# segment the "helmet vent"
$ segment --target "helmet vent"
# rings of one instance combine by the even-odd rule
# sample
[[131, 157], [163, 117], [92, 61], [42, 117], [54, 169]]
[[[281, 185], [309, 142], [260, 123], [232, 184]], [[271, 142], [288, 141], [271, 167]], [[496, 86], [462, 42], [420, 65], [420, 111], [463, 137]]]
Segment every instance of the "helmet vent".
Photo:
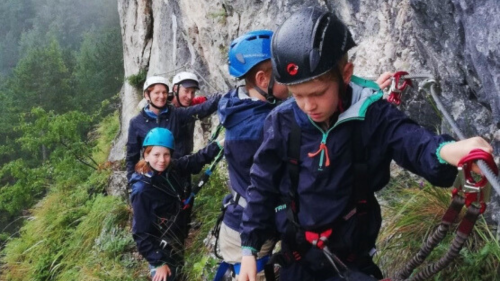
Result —
[[318, 65], [322, 54], [324, 39], [325, 39], [326, 31], [329, 25], [330, 21], [330, 17], [328, 15], [324, 15], [318, 22], [316, 26], [314, 34], [313, 47], [309, 55], [310, 71], [314, 71]]
[[249, 37], [245, 40], [250, 41], [257, 39], [259, 37], [255, 36], [250, 36], [252, 37]]
[[321, 56], [321, 50], [322, 50], [325, 37], [327, 29], [330, 23], [330, 17], [326, 15], [322, 17], [318, 23], [316, 28], [316, 32], [314, 32], [315, 36], [313, 43], [313, 48], [318, 50], [320, 53], [319, 55]]

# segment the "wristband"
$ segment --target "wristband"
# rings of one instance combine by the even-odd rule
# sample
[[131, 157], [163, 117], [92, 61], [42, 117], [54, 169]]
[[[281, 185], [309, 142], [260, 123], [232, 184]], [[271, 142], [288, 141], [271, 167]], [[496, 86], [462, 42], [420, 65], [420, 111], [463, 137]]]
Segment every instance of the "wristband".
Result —
[[448, 142], [444, 142], [439, 145], [436, 150], [436, 156], [439, 163], [444, 164], [450, 164], [444, 160], [441, 156], [440, 153], [441, 150], [445, 145], [456, 142], [454, 141], [446, 141]]
[[257, 251], [256, 249], [251, 247], [243, 246], [242, 249], [242, 256], [252, 256], [257, 257]]

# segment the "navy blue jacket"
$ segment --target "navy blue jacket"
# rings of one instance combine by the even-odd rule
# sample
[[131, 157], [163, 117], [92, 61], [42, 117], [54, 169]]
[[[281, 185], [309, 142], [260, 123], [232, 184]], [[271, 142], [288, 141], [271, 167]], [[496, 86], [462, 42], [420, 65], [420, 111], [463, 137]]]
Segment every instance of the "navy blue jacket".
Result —
[[192, 153], [192, 131], [182, 129], [187, 123], [191, 123], [198, 119], [206, 117], [210, 115], [217, 110], [217, 105], [222, 95], [214, 94], [207, 99], [207, 101], [201, 104], [184, 108], [176, 108], [171, 104], [162, 112], [156, 118], [147, 113], [146, 108], [142, 110], [138, 115], [131, 119], [128, 132], [127, 153], [126, 157], [127, 177], [129, 180], [140, 158], [140, 153], [143, 141], [147, 133], [152, 129], [156, 127], [168, 128], [174, 136], [175, 140], [175, 149], [173, 159]]
[[[131, 178], [132, 190], [130, 198], [133, 209], [133, 217], [132, 232], [139, 252], [151, 265], [156, 266], [166, 263], [170, 266], [176, 266], [181, 260], [184, 241], [187, 216], [182, 210], [182, 202], [187, 196], [178, 180], [189, 174], [195, 174], [200, 172], [204, 165], [210, 163], [220, 151], [218, 145], [214, 142], [196, 153], [173, 160], [171, 164], [166, 171], [160, 174], [144, 174], [134, 173]], [[166, 243], [166, 248], [160, 247], [163, 239]]]
[[[363, 135], [362, 141], [368, 152], [368, 175], [370, 179], [368, 189], [371, 194], [383, 188], [390, 179], [390, 163], [393, 159], [404, 168], [427, 179], [431, 184], [439, 186], [451, 186], [456, 175], [456, 168], [450, 165], [440, 164], [435, 153], [441, 143], [452, 139], [448, 135], [436, 135], [421, 127], [392, 105], [382, 99], [382, 93], [366, 87], [370, 83], [354, 76], [350, 85], [352, 98], [350, 107], [340, 115], [337, 121], [327, 132], [323, 132], [297, 105], [294, 99], [290, 99], [273, 110], [265, 120], [263, 142], [255, 156], [251, 172], [251, 185], [248, 189], [246, 196], [248, 204], [244, 211], [242, 219], [242, 245], [258, 250], [274, 229], [275, 207], [281, 205], [280, 198], [287, 196], [290, 185], [290, 178], [287, 169], [287, 150], [292, 121], [297, 123], [301, 129], [300, 166], [298, 190], [298, 201], [299, 205], [298, 222], [305, 230], [316, 230], [333, 225], [347, 209], [351, 197], [353, 180], [351, 139], [353, 126], [359, 126]], [[324, 138], [331, 165], [325, 166], [326, 155], [319, 154], [311, 158], [307, 154], [317, 152]], [[368, 239], [374, 244], [380, 228], [380, 223], [375, 223], [375, 230]], [[277, 220], [276, 224], [280, 233], [285, 233], [287, 223]], [[347, 237], [334, 237], [343, 231], [335, 229], [330, 240], [340, 241]], [[380, 218], [380, 208], [374, 208], [372, 219]], [[344, 243], [359, 243], [359, 241], [344, 241]], [[378, 88], [375, 84], [371, 83], [370, 87]]]
[[[225, 129], [224, 155], [228, 164], [228, 170], [231, 189], [241, 196], [245, 197], [246, 191], [250, 183], [250, 169], [253, 163], [253, 158], [263, 139], [263, 126], [265, 118], [275, 106], [267, 102], [251, 99], [247, 94], [243, 87], [237, 87], [226, 94], [220, 99], [218, 112], [220, 120]], [[240, 231], [241, 217], [243, 208], [236, 204], [229, 204], [224, 216], [224, 223], [236, 231]], [[226, 200], [230, 198], [226, 196]]]

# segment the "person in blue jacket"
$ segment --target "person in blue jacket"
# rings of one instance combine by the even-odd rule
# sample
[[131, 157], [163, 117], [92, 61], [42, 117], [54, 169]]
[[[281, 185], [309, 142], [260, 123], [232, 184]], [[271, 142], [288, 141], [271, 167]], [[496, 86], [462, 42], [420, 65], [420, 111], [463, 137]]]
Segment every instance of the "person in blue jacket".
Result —
[[[133, 117], [130, 121], [128, 132], [127, 151], [126, 157], [127, 177], [128, 180], [134, 171], [135, 164], [139, 161], [141, 146], [145, 136], [152, 128], [160, 127], [169, 129], [174, 135], [176, 139], [176, 150], [172, 158], [177, 158], [191, 153], [192, 145], [192, 141], [186, 140], [185, 135], [191, 136], [188, 131], [181, 131], [183, 125], [208, 116], [216, 111], [221, 95], [217, 94], [211, 95], [206, 102], [195, 106], [176, 108], [168, 101], [168, 96], [169, 88], [167, 79], [159, 76], [148, 77], [144, 85], [144, 97], [148, 103], [137, 116]], [[189, 177], [184, 181], [190, 186]]]
[[[353, 76], [353, 64], [347, 61], [347, 51], [355, 45], [348, 29], [335, 15], [317, 8], [306, 8], [295, 13], [279, 27], [272, 39], [272, 66], [277, 82], [287, 85], [294, 98], [282, 103], [269, 114], [264, 123], [264, 139], [255, 156], [250, 177], [251, 184], [246, 193], [247, 205], [243, 213], [241, 235], [243, 255], [239, 281], [256, 280], [256, 260], [254, 256], [277, 227], [282, 239], [280, 280], [374, 280], [382, 278], [380, 269], [371, 261], [382, 220], [380, 209], [374, 193], [384, 187], [390, 179], [389, 165], [392, 160], [413, 173], [423, 176], [432, 184], [438, 186], [451, 186], [455, 178], [458, 161], [476, 147], [492, 154], [492, 148], [484, 139], [477, 137], [455, 142], [449, 135], [437, 135], [423, 128], [382, 98], [382, 94], [374, 83]], [[277, 213], [286, 213], [284, 221]]]
[[185, 194], [179, 179], [188, 174], [199, 173], [204, 165], [212, 161], [220, 151], [223, 141], [219, 143], [213, 142], [203, 149], [194, 154], [175, 159], [171, 158], [175, 149], [173, 134], [166, 128], [153, 128], [146, 136], [143, 143], [144, 150], [143, 159], [136, 164], [135, 171], [131, 177], [132, 192], [130, 198], [133, 209], [133, 218], [132, 233], [139, 252], [149, 262], [153, 281], [167, 281], [175, 280], [179, 269], [183, 264], [183, 256], [186, 222], [186, 212], [183, 208], [183, 200], [190, 194]]
[[[253, 156], [262, 142], [263, 132], [263, 120], [278, 103], [278, 101], [288, 98], [288, 91], [285, 85], [274, 83], [274, 78], [272, 74], [271, 55], [270, 49], [273, 32], [268, 30], [257, 30], [246, 33], [231, 42], [229, 50], [229, 73], [236, 78], [245, 80], [245, 85], [237, 87], [223, 96], [219, 103], [218, 113], [220, 121], [225, 128], [225, 136], [224, 155], [228, 164], [228, 172], [232, 194], [225, 198], [224, 203], [227, 207], [225, 211], [219, 234], [220, 252], [225, 262], [231, 264], [239, 264], [241, 257], [241, 243], [239, 235], [242, 211], [245, 205], [246, 190], [250, 183], [250, 168], [253, 163]], [[269, 240], [262, 249], [260, 257], [270, 253], [274, 245], [273, 241]]]

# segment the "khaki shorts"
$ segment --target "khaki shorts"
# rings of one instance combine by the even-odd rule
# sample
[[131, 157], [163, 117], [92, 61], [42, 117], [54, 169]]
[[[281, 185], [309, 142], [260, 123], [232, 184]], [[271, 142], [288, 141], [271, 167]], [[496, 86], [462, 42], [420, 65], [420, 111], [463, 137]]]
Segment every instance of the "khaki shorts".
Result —
[[[219, 241], [220, 253], [223, 258], [225, 262], [233, 264], [240, 263], [242, 258], [241, 240], [239, 232], [236, 231], [230, 228], [222, 221], [219, 236]], [[274, 241], [269, 240], [264, 243], [258, 255], [259, 258], [272, 253], [274, 246]], [[257, 274], [257, 280], [261, 281], [265, 280], [264, 272], [262, 271]], [[233, 280], [238, 280], [236, 275], [236, 279], [233, 278]]]

